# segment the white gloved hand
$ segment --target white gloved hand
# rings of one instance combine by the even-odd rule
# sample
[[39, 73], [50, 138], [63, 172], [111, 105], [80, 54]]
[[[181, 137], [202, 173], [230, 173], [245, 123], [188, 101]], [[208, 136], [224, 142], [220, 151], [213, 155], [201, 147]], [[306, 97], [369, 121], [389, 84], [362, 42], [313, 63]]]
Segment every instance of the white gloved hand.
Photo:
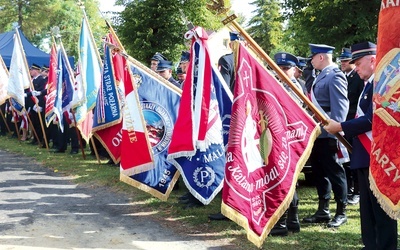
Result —
[[38, 96], [42, 93], [39, 91], [32, 91], [32, 95], [34, 96]]
[[28, 97], [27, 96], [26, 92], [25, 94], [24, 92], [24, 98]]
[[35, 112], [39, 112], [39, 114], [42, 110], [42, 107], [38, 106], [39, 105], [35, 105], [34, 104], [33, 109]]

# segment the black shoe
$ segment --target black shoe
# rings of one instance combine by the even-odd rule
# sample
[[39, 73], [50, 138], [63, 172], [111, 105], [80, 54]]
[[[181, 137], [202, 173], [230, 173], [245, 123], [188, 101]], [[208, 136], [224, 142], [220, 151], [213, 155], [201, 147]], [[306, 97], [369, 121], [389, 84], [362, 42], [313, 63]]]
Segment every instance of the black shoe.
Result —
[[309, 217], [303, 218], [303, 222], [306, 223], [320, 223], [324, 222], [325, 223], [330, 221], [330, 216], [329, 214], [323, 215], [313, 214], [315, 215], [313, 215]]
[[340, 227], [343, 223], [344, 225], [347, 221], [347, 216], [345, 215], [335, 215], [335, 216], [327, 225], [327, 227], [331, 228], [335, 227], [334, 228]]
[[188, 203], [187, 204], [184, 208], [184, 209], [188, 209], [192, 208], [201, 207], [205, 205], [196, 199], [196, 201], [192, 201]]
[[348, 204], [353, 205], [354, 205], [358, 204], [360, 199], [360, 195], [356, 194], [354, 194], [349, 197], [348, 198]]
[[78, 150], [71, 150], [70, 153], [71, 155], [78, 154]]
[[211, 220], [230, 220], [220, 212], [219, 213], [213, 214], [208, 215], [208, 218]]
[[190, 192], [188, 192], [178, 198], [179, 201], [184, 200], [190, 199], [188, 198], [191, 196]]
[[38, 143], [36, 139], [35, 139], [31, 141], [30, 144], [35, 145], [39, 144]]
[[272, 228], [269, 235], [272, 236], [288, 236], [288, 228], [286, 227], [275, 227], [273, 228]]
[[52, 152], [54, 153], [65, 153], [65, 150], [61, 150], [57, 149], [54, 151]]

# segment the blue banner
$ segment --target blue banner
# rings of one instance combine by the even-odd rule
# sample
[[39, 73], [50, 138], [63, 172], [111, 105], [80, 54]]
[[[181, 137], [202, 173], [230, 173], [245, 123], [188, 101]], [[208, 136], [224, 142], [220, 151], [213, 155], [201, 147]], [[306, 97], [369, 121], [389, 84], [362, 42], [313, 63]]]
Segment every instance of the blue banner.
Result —
[[93, 124], [93, 131], [103, 129], [111, 126], [121, 121], [121, 112], [118, 91], [114, 74], [113, 64], [111, 51], [106, 44], [104, 47], [104, 57], [102, 75], [102, 80], [98, 94], [94, 113]]
[[138, 89], [138, 93], [148, 133], [154, 156], [155, 169], [131, 176], [129, 181], [125, 181], [136, 187], [145, 191], [162, 200], [167, 200], [172, 189], [179, 176], [179, 172], [171, 163], [167, 161], [167, 154], [171, 139], [174, 124], [176, 120], [180, 101], [180, 93], [173, 89], [165, 85], [152, 75], [135, 65], [131, 65], [131, 70]]

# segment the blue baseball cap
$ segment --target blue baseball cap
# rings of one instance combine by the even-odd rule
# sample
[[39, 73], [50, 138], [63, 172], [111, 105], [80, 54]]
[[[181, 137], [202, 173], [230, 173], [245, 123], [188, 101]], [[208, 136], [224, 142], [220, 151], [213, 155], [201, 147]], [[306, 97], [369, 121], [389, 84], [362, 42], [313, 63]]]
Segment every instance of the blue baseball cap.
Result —
[[295, 66], [298, 64], [298, 60], [297, 57], [289, 53], [285, 52], [279, 52], [274, 55], [274, 59], [277, 65], [280, 66]]
[[309, 45], [311, 52], [310, 58], [311, 58], [315, 55], [320, 53], [329, 54], [333, 54], [333, 49], [334, 51], [335, 47], [323, 44], [309, 44]]

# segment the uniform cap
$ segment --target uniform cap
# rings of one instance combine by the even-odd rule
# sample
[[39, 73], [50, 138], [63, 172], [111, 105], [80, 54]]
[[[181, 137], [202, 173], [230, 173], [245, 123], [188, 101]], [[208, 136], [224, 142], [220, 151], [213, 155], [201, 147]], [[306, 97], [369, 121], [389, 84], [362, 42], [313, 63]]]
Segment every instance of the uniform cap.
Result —
[[180, 63], [187, 62], [191, 61], [190, 60], [190, 53], [187, 51], [182, 51], [181, 56]]
[[239, 34], [239, 32], [235, 31], [231, 31], [233, 32], [229, 32], [230, 37], [230, 41], [240, 40], [244, 40], [243, 39]]
[[298, 62], [296, 66], [300, 68], [301, 69], [302, 69], [307, 66], [307, 58], [302, 57], [298, 56], [298, 58], [297, 56]]
[[321, 53], [328, 54], [333, 54], [333, 49], [334, 51], [335, 47], [323, 44], [309, 44], [310, 50], [311, 50], [311, 54], [310, 57], [312, 57], [317, 54]]
[[156, 52], [151, 59], [151, 60], [156, 61], [167, 60], [167, 58], [165, 56], [158, 52]]
[[351, 49], [352, 55], [350, 63], [352, 63], [353, 64], [356, 60], [361, 58], [367, 55], [376, 55], [376, 44], [375, 44], [371, 42], [363, 42], [361, 43], [355, 44], [351, 46]]
[[289, 53], [283, 52], [279, 52], [274, 55], [274, 58], [277, 65], [282, 66], [295, 66], [298, 64], [298, 60], [297, 57]]
[[344, 48], [343, 47], [342, 52], [339, 57], [340, 60], [350, 60], [352, 59], [352, 55], [351, 50], [350, 48]]
[[163, 71], [168, 69], [172, 69], [173, 64], [172, 63], [171, 61], [164, 60], [160, 60], [157, 66], [156, 72], [157, 71]]
[[41, 70], [41, 67], [38, 65], [34, 63], [33, 63], [30, 68], [31, 69], [37, 70]]

